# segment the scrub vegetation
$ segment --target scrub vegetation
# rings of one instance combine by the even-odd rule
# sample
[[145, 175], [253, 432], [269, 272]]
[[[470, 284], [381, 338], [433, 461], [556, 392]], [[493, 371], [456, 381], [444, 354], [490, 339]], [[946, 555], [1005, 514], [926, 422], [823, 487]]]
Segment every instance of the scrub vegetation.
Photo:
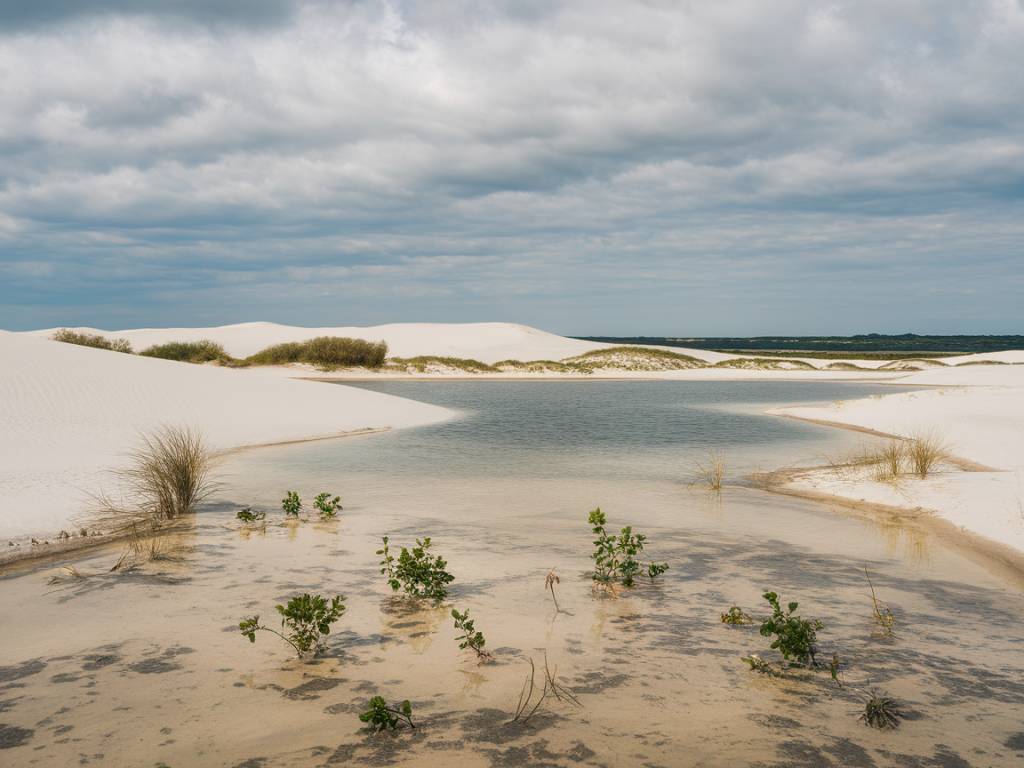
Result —
[[151, 346], [138, 353], [143, 356], [196, 364], [200, 364], [212, 362], [229, 363], [233, 361], [221, 345], [209, 340], [202, 340], [193, 342], [171, 342]]
[[125, 339], [110, 339], [98, 334], [90, 334], [78, 332], [67, 329], [59, 329], [51, 338], [56, 341], [83, 346], [131, 354], [133, 350], [129, 341]]
[[280, 631], [261, 624], [259, 615], [244, 618], [239, 623], [239, 631], [254, 644], [257, 631], [264, 631], [272, 633], [291, 645], [300, 659], [310, 658], [316, 655], [323, 649], [332, 624], [338, 621], [346, 609], [343, 596], [335, 596], [329, 600], [323, 596], [306, 594], [289, 599], [288, 604], [274, 606], [282, 618]]
[[429, 551], [432, 545], [431, 538], [417, 539], [415, 547], [410, 548], [402, 547], [400, 554], [397, 558], [391, 554], [388, 536], [383, 536], [382, 547], [375, 553], [382, 556], [380, 573], [386, 576], [389, 585], [396, 593], [400, 588], [409, 597], [430, 599], [438, 603], [447, 596], [447, 585], [454, 581], [454, 577], [446, 570], [447, 561], [439, 555], [431, 555]]
[[593, 552], [591, 556], [596, 565], [592, 575], [595, 582], [607, 585], [619, 583], [626, 587], [634, 586], [636, 577], [644, 571], [651, 580], [668, 570], [668, 564], [651, 562], [642, 564], [638, 558], [644, 550], [647, 539], [645, 535], [634, 533], [631, 526], [623, 527], [618, 535], [608, 533], [606, 528], [607, 520], [605, 514], [598, 508], [589, 512], [588, 521], [595, 536]]
[[288, 342], [271, 346], [239, 362], [244, 365], [283, 365], [293, 363], [303, 363], [315, 366], [322, 370], [331, 370], [340, 368], [361, 367], [374, 369], [379, 368], [384, 364], [388, 350], [386, 342], [372, 342], [352, 338], [323, 336], [300, 342]]

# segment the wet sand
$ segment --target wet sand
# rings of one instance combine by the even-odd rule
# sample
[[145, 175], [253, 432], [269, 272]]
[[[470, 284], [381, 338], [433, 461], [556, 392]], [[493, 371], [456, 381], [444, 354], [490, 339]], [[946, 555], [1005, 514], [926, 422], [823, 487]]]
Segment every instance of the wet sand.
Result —
[[[339, 522], [269, 523], [265, 530], [241, 530], [232, 515], [242, 502], [273, 509], [288, 479], [258, 471], [274, 460], [262, 452], [258, 463], [238, 455], [218, 508], [196, 515], [180, 560], [152, 562], [133, 573], [106, 575], [119, 550], [83, 555], [74, 564], [88, 578], [48, 586], [53, 567], [8, 576], [0, 589], [0, 612], [8, 627], [0, 653], [0, 757], [4, 765], [304, 766], [309, 765], [516, 765], [1011, 766], [1024, 759], [1023, 594], [1013, 585], [922, 529], [838, 515], [818, 504], [733, 488], [720, 497], [670, 482], [439, 479], [363, 476], [325, 465], [316, 477], [343, 477], [345, 509]], [[754, 652], [774, 658], [755, 627], [726, 627], [718, 615], [734, 603], [762, 616], [764, 589], [773, 589], [827, 624], [819, 636], [822, 657], [841, 656], [843, 687], [831, 682], [827, 670], [770, 678], [750, 672], [738, 657]], [[594, 594], [588, 574], [591, 539], [585, 513], [600, 503], [614, 526], [630, 523], [651, 536], [647, 552], [672, 567], [661, 580], [612, 597]], [[264, 632], [254, 646], [236, 632], [239, 618], [257, 612], [272, 621], [274, 605], [304, 591], [346, 594], [348, 610], [331, 635], [325, 655], [309, 664], [290, 659], [290, 647]], [[435, 608], [395, 598], [379, 574], [375, 550], [385, 532], [399, 545], [428, 534], [456, 577], [448, 602]], [[509, 724], [531, 656], [540, 665], [544, 656], [583, 706], [556, 703], [525, 724]], [[365, 733], [356, 715], [375, 693], [413, 702], [417, 730], [377, 735]], [[901, 700], [908, 718], [897, 732], [874, 732], [855, 720], [864, 692], [876, 686]], [[469, 608], [496, 659], [485, 666], [458, 649], [449, 611]], [[878, 637], [872, 618], [863, 565], [898, 618], [894, 638]], [[543, 583], [550, 567], [558, 567], [561, 614], [556, 614]]]

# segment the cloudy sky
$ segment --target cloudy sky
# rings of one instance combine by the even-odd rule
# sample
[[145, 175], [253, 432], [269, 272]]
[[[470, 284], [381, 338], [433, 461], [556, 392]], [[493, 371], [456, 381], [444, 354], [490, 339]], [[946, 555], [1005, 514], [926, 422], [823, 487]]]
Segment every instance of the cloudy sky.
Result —
[[201, 325], [261, 319], [306, 325], [428, 321], [509, 320], [574, 334], [736, 334], [892, 332], [1024, 332], [1024, 0], [699, 1], [413, 0], [0, 0], [0, 327], [11, 329], [80, 324], [114, 329], [147, 325]]

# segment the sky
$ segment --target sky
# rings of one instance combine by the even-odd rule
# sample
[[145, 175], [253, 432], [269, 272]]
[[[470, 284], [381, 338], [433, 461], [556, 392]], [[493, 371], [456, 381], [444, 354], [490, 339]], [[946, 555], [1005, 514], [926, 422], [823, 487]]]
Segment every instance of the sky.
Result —
[[393, 0], [0, 0], [0, 328], [195, 326], [262, 320], [301, 325], [358, 325], [412, 321], [512, 321], [574, 335], [714, 335], [892, 333], [1024, 333], [1024, 0], [911, 0], [809, 1]]

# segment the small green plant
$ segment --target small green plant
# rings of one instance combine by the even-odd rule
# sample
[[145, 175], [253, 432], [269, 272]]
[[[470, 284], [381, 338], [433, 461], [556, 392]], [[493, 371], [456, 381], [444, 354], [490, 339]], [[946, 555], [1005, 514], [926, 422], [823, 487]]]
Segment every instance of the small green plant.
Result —
[[898, 727], [902, 714], [899, 705], [893, 698], [876, 691], [871, 691], [864, 705], [864, 710], [858, 718], [868, 726], [880, 729], [893, 729]]
[[330, 493], [324, 492], [316, 496], [314, 502], [314, 506], [319, 512], [322, 520], [332, 519], [336, 517], [338, 510], [342, 509], [340, 502], [340, 497], [336, 496], [332, 498]]
[[238, 520], [244, 523], [253, 523], [265, 520], [265, 512], [254, 512], [250, 506], [246, 506], [237, 512], [236, 517]]
[[385, 536], [383, 540], [383, 547], [375, 552], [383, 557], [380, 574], [386, 575], [388, 583], [395, 592], [401, 588], [409, 596], [419, 598], [429, 598], [438, 603], [447, 596], [446, 586], [455, 579], [446, 569], [447, 561], [440, 556], [430, 556], [431, 538], [416, 539], [416, 546], [411, 549], [403, 547], [397, 560], [389, 551], [389, 537]]
[[282, 617], [283, 633], [261, 624], [258, 615], [245, 618], [239, 623], [239, 631], [254, 644], [256, 631], [269, 631], [287, 642], [293, 647], [300, 658], [315, 656], [324, 646], [324, 639], [330, 632], [331, 625], [337, 621], [345, 611], [344, 596], [336, 596], [329, 600], [323, 596], [306, 594], [293, 598], [285, 605], [277, 605], [276, 609]]
[[730, 625], [748, 625], [753, 623], [752, 617], [746, 613], [738, 606], [733, 605], [728, 611], [721, 614], [721, 622]]
[[299, 513], [302, 508], [302, 502], [297, 492], [289, 490], [282, 502], [282, 508], [287, 517], [298, 517]]
[[411, 715], [412, 709], [409, 700], [405, 700], [399, 705], [389, 707], [384, 698], [378, 695], [373, 697], [368, 704], [367, 710], [359, 715], [359, 719], [368, 725], [371, 730], [378, 732], [388, 729], [395, 730], [401, 723], [405, 723], [411, 728], [415, 728]]
[[778, 595], [774, 592], [764, 592], [763, 598], [771, 605], [773, 611], [772, 615], [763, 621], [760, 628], [760, 634], [765, 637], [774, 637], [770, 647], [779, 651], [787, 661], [793, 661], [807, 667], [815, 667], [816, 639], [816, 632], [824, 627], [823, 623], [816, 619], [802, 619], [795, 613], [798, 607], [798, 602], [790, 602], [784, 612], [781, 608]]
[[451, 614], [456, 629], [462, 633], [458, 638], [460, 649], [470, 649], [475, 652], [480, 662], [489, 660], [493, 657], [484, 648], [486, 642], [483, 633], [475, 629], [474, 620], [470, 618], [468, 610], [461, 613], [456, 609], [452, 609]]
[[[619, 581], [626, 587], [634, 586], [636, 576], [641, 572], [642, 566], [638, 559], [644, 548], [647, 537], [641, 534], [634, 534], [631, 526], [623, 527], [618, 535], [610, 534], [606, 531], [607, 518], [599, 507], [589, 512], [588, 521], [596, 538], [594, 542], [594, 551], [591, 556], [596, 566], [592, 576], [595, 581], [607, 584]], [[646, 567], [647, 575], [652, 579], [662, 574], [669, 568], [666, 563], [649, 563]]]
[[770, 676], [781, 676], [781, 672], [773, 666], [764, 660], [758, 654], [752, 654], [746, 657], [741, 657], [742, 661], [748, 664], [751, 670]]

